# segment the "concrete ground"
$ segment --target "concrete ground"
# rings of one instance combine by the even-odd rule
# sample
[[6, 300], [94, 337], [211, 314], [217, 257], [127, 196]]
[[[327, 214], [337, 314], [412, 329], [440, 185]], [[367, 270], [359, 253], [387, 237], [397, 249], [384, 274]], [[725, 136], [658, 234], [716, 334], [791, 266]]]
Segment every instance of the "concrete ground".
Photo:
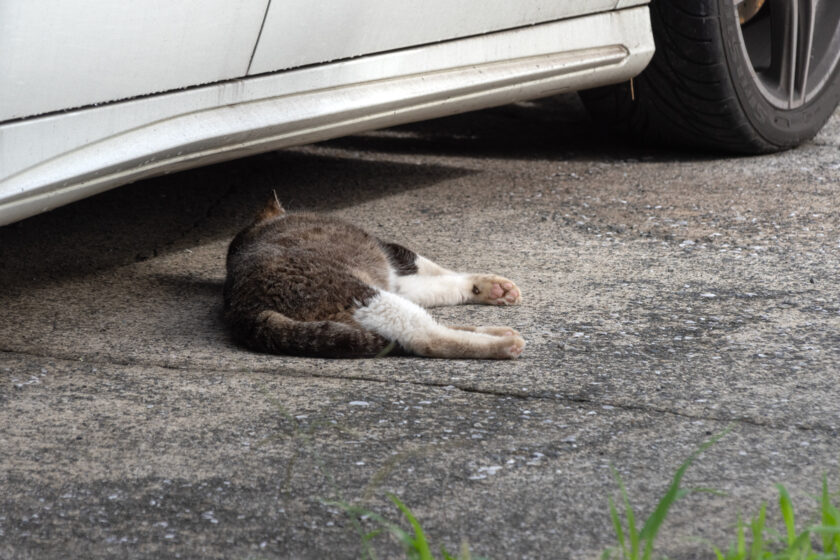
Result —
[[[840, 479], [840, 112], [814, 141], [787, 153], [747, 159], [640, 149], [595, 134], [573, 96], [507, 107], [268, 154], [137, 183], [0, 230], [0, 558], [358, 558], [362, 543], [349, 517], [329, 501], [343, 500], [400, 520], [385, 494], [392, 491], [411, 507], [434, 543], [455, 551], [466, 540], [475, 554], [493, 558], [595, 558], [614, 541], [607, 500], [618, 493], [609, 466], [620, 471], [639, 516], [648, 515], [680, 463], [709, 436], [732, 426], [732, 431], [690, 467], [684, 485], [716, 488], [726, 495], [694, 494], [677, 503], [663, 528], [658, 550], [672, 558], [709, 558], [710, 542], [724, 547], [733, 537], [737, 515], [754, 515], [763, 501], [771, 501], [771, 523], [779, 525], [774, 482], [788, 485], [802, 526], [809, 518], [824, 472], [835, 490]], [[525, 295], [522, 307], [457, 307], [432, 311], [442, 322], [507, 325], [520, 329], [528, 343], [522, 358], [511, 363], [403, 358], [337, 361], [258, 355], [234, 346], [220, 318], [225, 246], [274, 188], [289, 209], [317, 209], [345, 217], [455, 269], [497, 272], [516, 280]], [[397, 556], [398, 544], [382, 535], [372, 542], [378, 558]]]

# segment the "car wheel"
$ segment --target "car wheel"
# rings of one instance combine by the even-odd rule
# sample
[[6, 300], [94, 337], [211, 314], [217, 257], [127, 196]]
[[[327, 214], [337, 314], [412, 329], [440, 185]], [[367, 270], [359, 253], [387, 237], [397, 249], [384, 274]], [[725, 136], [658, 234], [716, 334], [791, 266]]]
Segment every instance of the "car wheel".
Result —
[[656, 52], [650, 64], [634, 81], [581, 92], [581, 96], [595, 119], [652, 142], [670, 145], [677, 144], [743, 153], [765, 153], [791, 148], [813, 137], [835, 110], [840, 98], [840, 0], [653, 0], [650, 9]]

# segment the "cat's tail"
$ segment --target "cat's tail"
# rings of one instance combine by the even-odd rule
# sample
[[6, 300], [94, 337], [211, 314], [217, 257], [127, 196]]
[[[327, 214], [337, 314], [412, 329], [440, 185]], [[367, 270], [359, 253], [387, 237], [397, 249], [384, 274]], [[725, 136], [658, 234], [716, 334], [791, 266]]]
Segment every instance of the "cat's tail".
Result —
[[270, 353], [331, 358], [350, 358], [371, 357], [388, 353], [401, 353], [399, 348], [383, 337], [362, 328], [334, 321], [298, 321], [272, 310], [265, 310], [250, 319], [241, 319], [232, 325], [234, 334], [240, 341], [253, 350]]

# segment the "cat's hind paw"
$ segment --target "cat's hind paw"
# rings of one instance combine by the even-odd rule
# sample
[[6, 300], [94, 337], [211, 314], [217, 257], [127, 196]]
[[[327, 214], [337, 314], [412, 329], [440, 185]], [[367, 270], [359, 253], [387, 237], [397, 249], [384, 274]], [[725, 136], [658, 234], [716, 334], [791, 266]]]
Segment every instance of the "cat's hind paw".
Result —
[[479, 303], [491, 305], [515, 305], [521, 303], [521, 293], [518, 287], [511, 281], [503, 277], [492, 275], [475, 275], [472, 279], [473, 281], [472, 292], [472, 301]]
[[496, 358], [505, 359], [514, 359], [519, 357], [523, 352], [525, 345], [525, 341], [519, 336], [503, 336], [499, 347], [500, 353]]
[[524, 340], [516, 330], [505, 326], [451, 326], [452, 330], [466, 331], [483, 335], [478, 344], [479, 349], [469, 357], [495, 359], [514, 359], [520, 356], [526, 344]]

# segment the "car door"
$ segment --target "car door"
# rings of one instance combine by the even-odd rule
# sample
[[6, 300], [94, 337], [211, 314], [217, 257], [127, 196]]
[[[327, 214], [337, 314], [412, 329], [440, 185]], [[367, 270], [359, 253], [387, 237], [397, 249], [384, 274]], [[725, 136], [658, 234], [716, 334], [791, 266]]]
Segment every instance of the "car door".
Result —
[[88, 0], [69, 2], [46, 0], [0, 0], [0, 122], [8, 120], [140, 96], [245, 76], [269, 0]]
[[[257, 74], [354, 57], [471, 36], [609, 10], [616, 7], [617, 0], [390, 0], [338, 0], [330, 2], [307, 0], [272, 0], [249, 73]], [[641, 2], [625, 0], [624, 4], [636, 4]]]

